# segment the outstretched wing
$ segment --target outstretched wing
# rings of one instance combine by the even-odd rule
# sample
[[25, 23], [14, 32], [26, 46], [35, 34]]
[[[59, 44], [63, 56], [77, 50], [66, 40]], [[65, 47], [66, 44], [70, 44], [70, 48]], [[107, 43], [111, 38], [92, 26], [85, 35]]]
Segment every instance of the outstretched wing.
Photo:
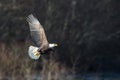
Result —
[[33, 40], [34, 43], [39, 47], [44, 43], [48, 44], [47, 38], [46, 37], [45, 32], [42, 26], [36, 17], [35, 18], [32, 14], [27, 17], [27, 21], [29, 24], [31, 36]]

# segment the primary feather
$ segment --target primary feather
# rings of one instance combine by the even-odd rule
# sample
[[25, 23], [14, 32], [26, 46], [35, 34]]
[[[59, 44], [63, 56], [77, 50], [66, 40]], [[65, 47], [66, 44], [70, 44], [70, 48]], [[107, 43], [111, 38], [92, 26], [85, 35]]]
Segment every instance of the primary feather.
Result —
[[31, 36], [35, 44], [42, 49], [43, 47], [43, 49], [48, 46], [48, 42], [46, 37], [44, 29], [36, 17], [35, 18], [32, 14], [27, 17], [27, 21], [29, 24]]

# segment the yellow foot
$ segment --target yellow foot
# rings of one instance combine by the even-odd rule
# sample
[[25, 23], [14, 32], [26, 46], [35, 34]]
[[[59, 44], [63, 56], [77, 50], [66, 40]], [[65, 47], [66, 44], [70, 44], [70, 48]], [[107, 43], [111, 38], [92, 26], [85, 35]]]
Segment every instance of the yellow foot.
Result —
[[34, 53], [35, 56], [39, 56], [41, 54], [37, 51], [35, 52]]

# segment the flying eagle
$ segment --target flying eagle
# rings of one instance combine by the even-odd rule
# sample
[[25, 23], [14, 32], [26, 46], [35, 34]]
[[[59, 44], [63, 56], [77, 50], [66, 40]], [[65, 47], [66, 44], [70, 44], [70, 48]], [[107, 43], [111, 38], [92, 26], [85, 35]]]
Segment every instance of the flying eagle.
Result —
[[45, 53], [43, 52], [54, 47], [59, 46], [55, 43], [49, 43], [46, 37], [44, 29], [36, 17], [35, 17], [31, 14], [27, 17], [27, 21], [29, 25], [31, 37], [36, 46], [30, 46], [28, 52], [29, 56], [33, 59], [39, 59], [39, 58], [41, 54], [41, 53]]

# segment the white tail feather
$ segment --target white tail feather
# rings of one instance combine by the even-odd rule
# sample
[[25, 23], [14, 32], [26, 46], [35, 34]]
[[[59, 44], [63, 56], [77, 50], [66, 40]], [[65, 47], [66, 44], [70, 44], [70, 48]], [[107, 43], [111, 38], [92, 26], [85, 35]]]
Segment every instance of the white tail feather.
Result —
[[29, 57], [32, 59], [39, 59], [40, 55], [39, 56], [35, 56], [34, 53], [40, 48], [33, 46], [29, 46], [28, 53]]

